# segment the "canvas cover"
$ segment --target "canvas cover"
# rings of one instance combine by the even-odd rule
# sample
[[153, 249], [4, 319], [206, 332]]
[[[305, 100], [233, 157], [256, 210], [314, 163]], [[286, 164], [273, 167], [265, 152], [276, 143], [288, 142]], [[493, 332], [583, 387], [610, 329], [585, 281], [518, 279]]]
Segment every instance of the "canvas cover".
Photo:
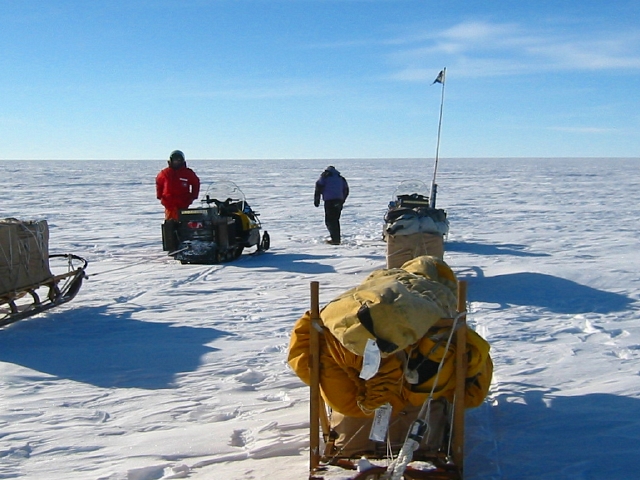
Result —
[[[325, 402], [335, 411], [349, 417], [371, 417], [375, 410], [386, 403], [390, 404], [396, 414], [410, 405], [419, 406], [427, 399], [433, 388], [433, 399], [444, 398], [451, 403], [455, 389], [455, 343], [445, 350], [446, 338], [451, 328], [431, 328], [441, 318], [455, 317], [457, 305], [457, 279], [446, 263], [433, 257], [423, 256], [406, 263], [401, 269], [390, 269], [374, 271], [360, 286], [350, 290], [328, 304], [320, 313], [323, 325], [320, 337], [320, 389]], [[486, 396], [491, 380], [493, 367], [489, 353], [489, 344], [472, 330], [468, 330], [466, 350], [468, 365], [465, 374], [465, 407], [478, 406]], [[307, 312], [295, 323], [289, 344], [288, 364], [305, 383], [310, 384], [309, 358], [311, 314]], [[376, 374], [366, 379], [361, 378], [364, 362], [364, 346], [368, 339], [375, 338], [379, 347], [394, 344], [393, 349], [384, 351], [381, 347], [381, 358]], [[362, 324], [360, 312], [365, 304], [369, 313], [367, 326]], [[437, 375], [437, 366], [444, 357], [441, 373]]]
[[443, 235], [447, 235], [449, 230], [449, 224], [446, 213], [443, 209], [437, 209], [418, 207], [408, 208], [404, 206], [391, 206], [385, 216], [385, 220], [384, 235], [408, 235], [416, 233], [431, 233]]
[[36, 285], [51, 279], [52, 275], [49, 268], [49, 257], [48, 246], [49, 234], [48, 225], [45, 220], [37, 221], [24, 221], [11, 218], [0, 220], [0, 296], [16, 292], [27, 287]]
[[423, 256], [411, 260], [398, 269], [383, 269], [374, 271], [358, 286], [347, 291], [326, 305], [320, 314], [324, 325], [341, 344], [356, 355], [363, 355], [368, 339], [375, 340], [384, 357], [415, 343], [441, 318], [448, 318], [454, 316], [457, 308], [457, 281], [455, 275], [445, 262], [435, 257]]
[[444, 238], [442, 234], [426, 233], [412, 233], [414, 234], [390, 235], [386, 235], [387, 249], [386, 259], [387, 261], [387, 268], [399, 268], [405, 263], [414, 258], [425, 255], [428, 255], [443, 259], [444, 251]]
[[[321, 394], [325, 402], [334, 411], [348, 417], [359, 418], [371, 417], [376, 409], [387, 403], [391, 404], [395, 415], [411, 406], [420, 406], [429, 396], [433, 388], [433, 400], [444, 399], [452, 403], [455, 391], [455, 344], [450, 345], [449, 350], [445, 350], [444, 331], [440, 328], [432, 335], [426, 335], [418, 342], [395, 354], [382, 358], [378, 371], [372, 378], [365, 380], [360, 377], [363, 364], [363, 357], [350, 352], [324, 327], [320, 339], [320, 384]], [[486, 396], [492, 379], [493, 365], [490, 355], [490, 346], [480, 335], [469, 329], [467, 339], [466, 352], [468, 363], [465, 375], [465, 408], [478, 407]], [[308, 310], [294, 325], [288, 349], [288, 364], [305, 384], [311, 383], [309, 359], [311, 318]], [[444, 356], [444, 363], [439, 375], [437, 367]]]

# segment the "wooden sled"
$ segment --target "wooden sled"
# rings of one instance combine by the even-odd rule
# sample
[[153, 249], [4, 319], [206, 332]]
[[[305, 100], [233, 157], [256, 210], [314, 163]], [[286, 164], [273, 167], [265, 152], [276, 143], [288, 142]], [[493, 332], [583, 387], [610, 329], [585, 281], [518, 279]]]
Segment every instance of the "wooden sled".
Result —
[[71, 254], [56, 254], [48, 256], [56, 262], [65, 264], [52, 270], [67, 270], [56, 274], [37, 283], [21, 287], [18, 289], [0, 294], [0, 328], [17, 321], [37, 314], [72, 300], [81, 288], [83, 281], [86, 277], [85, 270], [87, 262], [84, 258]]
[[[309, 480], [324, 480], [330, 467], [338, 467], [355, 472], [351, 480], [374, 480], [390, 478], [392, 473], [398, 478], [407, 480], [438, 479], [463, 480], [464, 456], [465, 374], [467, 367], [466, 347], [467, 342], [466, 308], [466, 282], [458, 281], [457, 317], [440, 319], [433, 328], [450, 327], [455, 329], [451, 341], [456, 345], [455, 368], [456, 377], [454, 402], [448, 406], [451, 412], [448, 423], [448, 433], [443, 440], [443, 444], [434, 452], [413, 451], [412, 458], [413, 464], [409, 463], [398, 476], [398, 467], [392, 472], [394, 465], [386, 466], [377, 465], [358, 473], [357, 458], [341, 456], [334, 443], [337, 434], [331, 428], [326, 405], [320, 393], [320, 344], [319, 337], [322, 326], [319, 310], [319, 282], [311, 282], [310, 372], [311, 376], [310, 391], [310, 443]], [[390, 460], [387, 456], [366, 454], [367, 460], [378, 463]]]

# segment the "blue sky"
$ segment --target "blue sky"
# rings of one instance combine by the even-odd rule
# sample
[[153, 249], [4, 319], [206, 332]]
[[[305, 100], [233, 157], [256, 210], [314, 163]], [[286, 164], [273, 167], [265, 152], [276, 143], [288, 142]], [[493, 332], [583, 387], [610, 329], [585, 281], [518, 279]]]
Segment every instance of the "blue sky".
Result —
[[640, 157], [640, 4], [637, 0], [589, 1], [266, 0], [10, 0], [0, 0], [0, 20], [4, 30], [0, 40], [0, 159], [165, 159], [172, 149], [181, 148], [189, 159], [332, 158], [434, 158], [442, 87], [432, 82], [443, 67], [447, 68], [440, 157]]

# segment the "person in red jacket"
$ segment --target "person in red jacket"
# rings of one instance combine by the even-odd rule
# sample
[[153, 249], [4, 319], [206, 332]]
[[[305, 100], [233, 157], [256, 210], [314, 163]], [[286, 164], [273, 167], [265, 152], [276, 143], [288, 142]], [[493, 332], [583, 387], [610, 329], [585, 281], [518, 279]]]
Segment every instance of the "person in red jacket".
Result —
[[187, 167], [185, 157], [183, 151], [176, 150], [171, 153], [168, 163], [168, 167], [163, 169], [156, 177], [156, 189], [157, 197], [165, 208], [165, 220], [178, 220], [178, 214], [179, 210], [188, 208], [194, 200], [198, 198], [200, 186], [200, 180], [193, 170]]

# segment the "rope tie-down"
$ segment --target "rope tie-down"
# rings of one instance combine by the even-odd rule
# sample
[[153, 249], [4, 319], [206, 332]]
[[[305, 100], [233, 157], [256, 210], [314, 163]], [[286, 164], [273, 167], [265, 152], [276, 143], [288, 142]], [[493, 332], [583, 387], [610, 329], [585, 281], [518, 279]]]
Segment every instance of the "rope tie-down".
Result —
[[[431, 414], [431, 405], [440, 374], [447, 356], [443, 355], [438, 367], [433, 386], [428, 398], [423, 404], [417, 418], [411, 426], [404, 443], [398, 455], [389, 466], [386, 473], [382, 476], [382, 480], [401, 480], [407, 467], [413, 458], [413, 452], [417, 450], [424, 438], [429, 432], [429, 422]], [[445, 348], [445, 352], [448, 352], [455, 332], [458, 326], [458, 321], [466, 317], [466, 311], [461, 311], [453, 318], [453, 323]], [[450, 434], [450, 438], [454, 437]], [[463, 465], [459, 465], [460, 469]]]

